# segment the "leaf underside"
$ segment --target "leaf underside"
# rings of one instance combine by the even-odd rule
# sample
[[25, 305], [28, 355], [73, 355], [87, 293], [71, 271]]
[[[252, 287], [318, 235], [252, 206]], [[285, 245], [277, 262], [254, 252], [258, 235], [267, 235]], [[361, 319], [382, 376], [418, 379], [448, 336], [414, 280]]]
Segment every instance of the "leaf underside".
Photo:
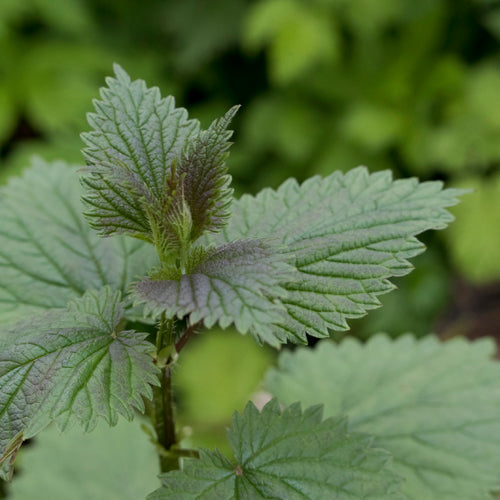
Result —
[[131, 281], [144, 274], [158, 262], [154, 250], [145, 243], [125, 237], [101, 238], [91, 229], [81, 214], [81, 190], [76, 169], [61, 162], [48, 164], [36, 159], [32, 168], [27, 170], [22, 178], [15, 178], [1, 191], [0, 206], [2, 214], [2, 223], [0, 231], [0, 323], [10, 323], [51, 308], [64, 308], [71, 299], [79, 297], [88, 289], [97, 289], [107, 285], [125, 294]]
[[280, 321], [284, 310], [269, 297], [281, 297], [284, 292], [280, 285], [284, 278], [290, 275], [290, 267], [283, 262], [281, 256], [271, 247], [259, 240], [241, 240], [229, 243], [211, 251], [205, 259], [188, 274], [181, 276], [179, 280], [153, 280], [149, 278], [137, 283], [134, 290], [137, 300], [146, 304], [146, 310], [156, 315], [164, 311], [168, 317], [189, 315], [192, 325], [203, 320], [205, 327], [212, 327], [217, 321], [223, 328], [233, 323], [241, 333], [251, 332], [259, 342], [264, 341], [274, 345], [279, 345], [270, 329], [271, 322]]
[[9, 449], [9, 445], [21, 432], [25, 440], [46, 426], [51, 419], [55, 419], [62, 430], [73, 421], [78, 421], [88, 432], [94, 427], [98, 417], [102, 417], [111, 425], [116, 424], [119, 413], [129, 419], [133, 418], [134, 408], [144, 411], [143, 397], [150, 398], [152, 394], [151, 384], [158, 384], [157, 371], [150, 353], [154, 346], [145, 340], [147, 334], [130, 331], [118, 331], [117, 327], [123, 315], [120, 293], [106, 287], [97, 292], [89, 291], [82, 297], [71, 302], [65, 310], [53, 310], [15, 326], [16, 330], [11, 332], [13, 340], [0, 354], [0, 458]]
[[233, 204], [233, 214], [229, 225], [216, 235], [210, 235], [207, 241], [218, 244], [244, 238], [272, 240], [284, 248], [283, 255], [298, 271], [292, 280], [282, 284], [288, 294], [281, 301], [286, 309], [282, 322], [273, 325], [273, 334], [280, 341], [306, 342], [306, 333], [318, 337], [327, 337], [330, 330], [348, 330], [347, 319], [363, 316], [367, 311], [380, 305], [377, 296], [395, 288], [387, 278], [406, 274], [413, 269], [408, 259], [424, 251], [424, 246], [414, 237], [425, 230], [444, 228], [453, 218], [444, 208], [458, 203], [456, 197], [464, 192], [452, 189], [443, 190], [441, 182], [419, 182], [415, 179], [393, 180], [390, 171], [369, 174], [366, 168], [359, 167], [345, 174], [336, 172], [326, 178], [314, 177], [300, 185], [293, 179], [288, 180], [276, 191], [265, 189], [255, 197], [246, 195]]
[[298, 349], [293, 354], [285, 352], [280, 356], [279, 369], [269, 371], [265, 386], [284, 403], [300, 401], [304, 406], [324, 402], [326, 415], [345, 414], [349, 416], [349, 430], [355, 432], [365, 432], [376, 436], [375, 445], [389, 451], [394, 457], [393, 469], [404, 478], [402, 491], [408, 499], [416, 500], [489, 499], [491, 491], [500, 490], [500, 365], [491, 359], [495, 347], [489, 342], [482, 341], [471, 343], [457, 339], [443, 344], [433, 337], [417, 340], [410, 336], [405, 336], [393, 341], [384, 336], [376, 336], [365, 345], [349, 338], [338, 345], [324, 340], [314, 350]]
[[347, 423], [345, 419], [332, 419], [322, 420], [322, 410], [320, 406], [311, 407], [302, 412], [299, 405], [293, 405], [282, 412], [275, 399], [266, 405], [261, 412], [250, 402], [242, 415], [235, 413], [227, 435], [235, 457], [234, 464], [219, 452], [202, 451], [200, 459], [185, 460], [183, 471], [176, 471], [161, 475], [163, 487], [150, 495], [147, 500], [208, 500], [236, 498], [243, 500], [294, 499], [314, 499], [318, 500], [375, 498], [386, 499], [400, 498], [397, 493], [399, 478], [387, 468], [388, 455], [383, 451], [371, 448], [369, 437], [358, 434], [347, 434]]

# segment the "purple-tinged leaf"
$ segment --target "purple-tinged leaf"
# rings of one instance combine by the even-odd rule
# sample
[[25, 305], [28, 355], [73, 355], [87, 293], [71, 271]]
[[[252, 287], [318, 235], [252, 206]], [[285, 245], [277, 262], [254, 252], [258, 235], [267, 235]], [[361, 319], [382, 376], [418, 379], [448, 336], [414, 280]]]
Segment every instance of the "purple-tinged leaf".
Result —
[[279, 285], [288, 278], [293, 277], [290, 266], [285, 264], [281, 255], [275, 248], [260, 240], [241, 240], [224, 245], [209, 252], [205, 259], [187, 274], [182, 275], [179, 280], [155, 280], [148, 278], [136, 284], [135, 293], [138, 301], [146, 303], [146, 309], [156, 315], [165, 312], [168, 317], [180, 317], [189, 316], [190, 323], [194, 324], [203, 320], [205, 326], [210, 327], [218, 323], [224, 328], [233, 323], [240, 332], [245, 333], [249, 331], [259, 340], [275, 345], [279, 344], [279, 340], [270, 333], [270, 325], [281, 320], [283, 309], [275, 299], [283, 296], [283, 288]]

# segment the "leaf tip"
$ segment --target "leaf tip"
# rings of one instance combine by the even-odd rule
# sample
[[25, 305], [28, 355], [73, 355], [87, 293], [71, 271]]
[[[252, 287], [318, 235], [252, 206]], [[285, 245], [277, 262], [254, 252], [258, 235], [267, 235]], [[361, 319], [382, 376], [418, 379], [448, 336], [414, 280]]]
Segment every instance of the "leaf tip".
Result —
[[119, 64], [115, 62], [113, 64], [113, 72], [114, 72], [117, 79], [123, 81], [129, 84], [131, 80], [130, 77], [120, 64]]

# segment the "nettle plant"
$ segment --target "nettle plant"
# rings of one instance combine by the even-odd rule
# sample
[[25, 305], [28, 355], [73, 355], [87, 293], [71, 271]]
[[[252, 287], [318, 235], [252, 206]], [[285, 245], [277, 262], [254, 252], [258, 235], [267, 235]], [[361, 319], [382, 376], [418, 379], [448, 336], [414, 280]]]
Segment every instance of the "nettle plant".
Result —
[[113, 426], [121, 414], [131, 420], [138, 412], [151, 420], [162, 473], [151, 499], [350, 499], [365, 498], [458, 499], [487, 498], [500, 484], [500, 368], [491, 358], [495, 348], [488, 342], [439, 341], [432, 336], [419, 340], [407, 334], [394, 341], [381, 334], [365, 344], [349, 338], [338, 344], [323, 339], [315, 349], [284, 350], [263, 383], [273, 398], [260, 410], [250, 401], [242, 413], [235, 413], [227, 437], [234, 456], [228, 458], [218, 451], [182, 449], [174, 422], [172, 376], [184, 345], [197, 331], [217, 325], [236, 329], [276, 348], [285, 343], [307, 344], [307, 335], [327, 339], [332, 331], [348, 330], [347, 319], [359, 317], [380, 305], [377, 296], [395, 288], [387, 279], [410, 272], [409, 259], [425, 249], [415, 236], [428, 229], [443, 229], [453, 218], [444, 208], [455, 204], [460, 191], [442, 188], [442, 183], [392, 179], [390, 172], [369, 173], [365, 167], [310, 179], [300, 185], [292, 178], [276, 189], [234, 200], [226, 165], [231, 135], [227, 128], [238, 107], [234, 107], [205, 130], [182, 109], [176, 108], [172, 97], [162, 98], [158, 89], [132, 80], [118, 65], [88, 119], [92, 130], [84, 134], [86, 167], [79, 170], [62, 163], [46, 164], [40, 160], [20, 178], [14, 179], [1, 192], [2, 223], [0, 233], [0, 314], [5, 325], [0, 340], [0, 449], [3, 478], [9, 478], [19, 446], [53, 421], [63, 430], [75, 420], [90, 432], [100, 416]]

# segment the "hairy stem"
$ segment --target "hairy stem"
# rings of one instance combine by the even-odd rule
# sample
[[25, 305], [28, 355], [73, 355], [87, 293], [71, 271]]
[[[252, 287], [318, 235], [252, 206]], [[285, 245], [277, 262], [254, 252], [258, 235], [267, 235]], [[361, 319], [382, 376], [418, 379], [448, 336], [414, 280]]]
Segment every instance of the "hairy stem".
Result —
[[[157, 418], [155, 427], [160, 445], [168, 452], [177, 442], [175, 430], [175, 426], [173, 412], [173, 398], [171, 382], [171, 367], [168, 365], [163, 368], [160, 377], [161, 385], [155, 392], [154, 399]], [[166, 472], [180, 468], [177, 456], [168, 454], [164, 455], [159, 456], [161, 472]]]
[[[171, 379], [172, 373], [171, 357], [166, 360], [165, 365], [161, 367], [160, 380], [160, 386], [153, 389], [153, 410], [151, 416], [156, 433], [158, 442], [167, 453], [159, 455], [161, 472], [166, 472], [179, 468], [179, 461], [177, 456], [168, 453], [177, 442], [175, 430], [174, 414], [173, 409], [173, 396]], [[166, 320], [163, 314], [157, 334], [157, 353], [174, 346], [174, 320]]]
[[184, 346], [199, 324], [188, 326], [184, 331], [179, 340], [175, 344], [174, 320], [167, 320], [164, 313], [160, 321], [156, 339], [157, 362], [161, 369], [160, 378], [160, 386], [153, 388], [153, 400], [151, 404], [147, 404], [147, 412], [153, 424], [160, 450], [159, 457], [161, 472], [166, 472], [179, 469], [179, 458], [183, 456], [198, 457], [198, 452], [194, 450], [181, 450], [176, 448], [177, 440], [175, 428], [173, 405], [172, 374], [173, 363], [176, 355]]
[[196, 329], [200, 323], [196, 323], [196, 324], [188, 326], [181, 337], [180, 338], [176, 343], [175, 346], [176, 352], [179, 353], [185, 345]]

